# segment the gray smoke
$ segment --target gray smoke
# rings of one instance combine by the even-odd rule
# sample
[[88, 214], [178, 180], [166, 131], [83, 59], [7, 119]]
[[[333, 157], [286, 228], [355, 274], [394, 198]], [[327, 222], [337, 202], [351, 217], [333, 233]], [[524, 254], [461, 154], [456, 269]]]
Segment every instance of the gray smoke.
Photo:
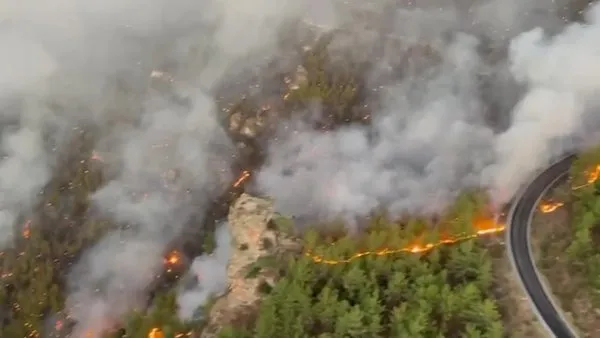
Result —
[[[214, 108], [210, 99], [199, 92], [192, 102], [193, 109], [179, 111], [169, 108], [146, 112], [142, 117], [140, 125], [127, 132], [119, 131], [123, 142], [117, 145], [121, 153], [115, 153], [121, 161], [120, 175], [101, 188], [95, 195], [94, 200], [99, 209], [121, 224], [127, 225], [126, 229], [110, 235], [89, 250], [73, 272], [74, 290], [70, 295], [67, 306], [78, 323], [78, 328], [100, 332], [101, 327], [93, 327], [103, 323], [97, 319], [110, 317], [114, 320], [144, 299], [144, 289], [160, 270], [166, 245], [176, 237], [192, 213], [207, 206], [208, 198], [217, 194], [226, 186], [231, 175], [221, 172], [224, 159], [217, 156], [219, 150], [218, 145], [225, 146], [219, 154], [227, 156], [227, 139], [212, 115]], [[218, 181], [217, 177], [223, 177], [225, 181]]]
[[[517, 3], [486, 28], [479, 27], [476, 23], [490, 16], [499, 3], [487, 2], [468, 11], [437, 11], [421, 7], [413, 10], [421, 16], [408, 26], [414, 29], [399, 31], [409, 42], [412, 34], [419, 43], [426, 37], [441, 61], [419, 76], [408, 76], [384, 89], [383, 108], [374, 112], [371, 127], [349, 126], [328, 133], [317, 132], [308, 127], [296, 133], [282, 132], [276, 143], [271, 143], [267, 163], [257, 175], [257, 188], [274, 198], [278, 211], [302, 217], [326, 219], [344, 218], [350, 221], [383, 207], [396, 216], [409, 213], [431, 214], [443, 210], [459, 192], [467, 188], [481, 187], [490, 189], [495, 203], [506, 203], [525, 181], [552, 158], [575, 147], [574, 138], [585, 138], [582, 121], [587, 118], [586, 131], [597, 131], [598, 121], [593, 119], [599, 81], [594, 72], [598, 50], [594, 41], [598, 38], [597, 7], [589, 11], [586, 24], [572, 24], [564, 28], [557, 7], [548, 6], [549, 2], [530, 1]], [[483, 47], [490, 42], [509, 54], [499, 62], [491, 62]], [[546, 30], [538, 27], [528, 31], [531, 17], [545, 17], [554, 20], [537, 20]], [[507, 126], [491, 123], [484, 113], [491, 110], [494, 121], [507, 121]], [[462, 16], [475, 23], [470, 27], [461, 26], [456, 19]], [[443, 15], [445, 24], [431, 24]], [[449, 31], [453, 37], [449, 42], [443, 38]], [[485, 92], [484, 82], [494, 91]]]
[[[91, 331], [96, 336], [133, 308], [144, 305], [147, 288], [157, 277], [162, 268], [162, 258], [169, 243], [175, 240], [192, 215], [202, 215], [212, 197], [219, 195], [230, 184], [232, 177], [227, 168], [235, 151], [218, 122], [214, 96], [215, 88], [228, 80], [227, 75], [259, 65], [279, 52], [276, 44], [279, 27], [305, 9], [297, 3], [266, 0], [246, 4], [235, 1], [160, 1], [143, 5], [142, 16], [137, 18], [135, 1], [115, 4], [116, 8], [104, 8], [104, 3], [93, 9], [118, 18], [135, 37], [128, 48], [136, 47], [158, 55], [151, 56], [134, 52], [136, 64], [145, 65], [146, 77], [161, 77], [171, 83], [173, 95], [166, 97], [153, 92], [135, 91], [126, 98], [139, 97], [139, 104], [132, 106], [133, 122], [116, 123], [110, 133], [105, 133], [100, 151], [103, 158], [110, 159], [107, 164], [114, 178], [100, 189], [92, 199], [97, 210], [123, 226], [121, 230], [111, 233], [87, 251], [70, 275], [71, 291], [67, 300], [67, 309], [77, 324], [74, 330], [75, 337]], [[124, 67], [124, 83], [137, 89], [143, 74]], [[111, 39], [99, 46], [114, 65], [124, 57], [110, 52], [114, 45]], [[169, 74], [157, 71], [150, 72], [154, 56], [172, 67]], [[134, 16], [130, 21], [124, 13]], [[134, 41], [142, 41], [138, 47]], [[113, 116], [118, 120], [124, 116]]]
[[464, 187], [480, 185], [478, 173], [494, 160], [489, 150], [493, 147], [494, 135], [481, 118], [482, 105], [477, 99], [477, 74], [482, 64], [476, 51], [478, 41], [471, 36], [460, 35], [448, 45], [443, 46], [443, 59], [438, 72], [426, 81], [421, 78], [397, 84], [387, 89], [384, 108], [373, 115], [372, 127], [347, 127], [328, 133], [307, 131], [279, 137], [286, 142], [272, 144], [268, 164], [257, 176], [257, 184], [273, 197], [280, 211], [299, 216], [316, 216], [322, 219], [341, 217], [365, 216], [377, 208], [386, 206], [392, 213], [413, 212], [438, 212]]
[[221, 224], [216, 231], [216, 248], [214, 252], [210, 254], [200, 256], [195, 258], [190, 268], [189, 274], [195, 277], [197, 281], [192, 288], [187, 288], [181, 291], [178, 296], [179, 314], [182, 319], [191, 319], [197, 314], [197, 310], [203, 305], [212, 297], [218, 296], [227, 290], [227, 264], [231, 254], [231, 238], [227, 224]]
[[[0, 247], [9, 244], [13, 237], [14, 225], [21, 211], [28, 210], [41, 187], [46, 183], [50, 175], [50, 155], [44, 147], [43, 136], [40, 130], [48, 123], [43, 111], [35, 107], [39, 95], [44, 89], [44, 82], [55, 70], [56, 64], [52, 57], [39, 45], [15, 32], [5, 31], [0, 26], [0, 43], [3, 47], [3, 52], [0, 56], [0, 117], [0, 179]], [[26, 96], [30, 97], [20, 110], [15, 100], [15, 96]]]
[[512, 195], [529, 175], [545, 165], [554, 157], [574, 148], [577, 144], [570, 142], [572, 138], [596, 134], [600, 125], [598, 115], [600, 87], [600, 69], [596, 61], [600, 54], [596, 41], [600, 38], [600, 5], [595, 5], [586, 14], [584, 24], [571, 24], [556, 36], [548, 36], [542, 29], [535, 29], [521, 35], [512, 41], [510, 47], [510, 57], [511, 71], [515, 78], [527, 86], [527, 90], [512, 112], [512, 124], [508, 130], [498, 136], [495, 147], [496, 163], [485, 174], [492, 183], [492, 188], [502, 194], [499, 198], [505, 200]]
[[[71, 273], [67, 311], [78, 322], [73, 336], [81, 336], [85, 330], [97, 335], [121, 315], [145, 300], [145, 290], [161, 267], [163, 254], [169, 242], [177, 236], [192, 214], [202, 215], [210, 198], [220, 193], [230, 183], [231, 175], [227, 170], [234, 149], [219, 124], [215, 106], [215, 88], [225, 82], [236, 82], [229, 75], [261, 65], [277, 54], [278, 29], [306, 11], [307, 2], [262, 0], [249, 3], [237, 1], [133, 0], [86, 3], [72, 0], [59, 0], [48, 4], [26, 1], [0, 3], [0, 41], [3, 47], [0, 63], [1, 154], [0, 169], [0, 226], [2, 243], [10, 243], [12, 227], [19, 216], [34, 204], [36, 195], [52, 175], [56, 157], [53, 152], [76, 128], [91, 126], [100, 131], [98, 152], [104, 160], [111, 180], [93, 196], [95, 211], [122, 226], [122, 230], [110, 233], [87, 252]], [[155, 89], [157, 81], [170, 90]]]
[[[330, 29], [344, 27], [354, 31], [353, 38], [364, 44], [382, 31], [409, 43], [430, 44], [439, 56], [440, 63], [418, 76], [410, 77], [383, 89], [383, 109], [374, 113], [373, 128], [347, 127], [325, 135], [310, 131], [284, 136], [270, 147], [269, 164], [257, 175], [258, 183], [287, 213], [329, 218], [341, 216], [350, 219], [380, 207], [389, 207], [392, 212], [436, 212], [466, 186], [515, 189], [529, 174], [547, 160], [538, 151], [547, 149], [554, 139], [578, 134], [583, 117], [593, 122], [597, 78], [593, 61], [597, 57], [598, 9], [590, 13], [590, 26], [571, 26], [554, 39], [544, 40], [540, 31], [529, 32], [510, 43], [510, 58], [503, 57], [511, 38], [538, 25], [550, 32], [559, 32], [564, 25], [559, 12], [563, 1], [422, 1], [396, 11], [394, 2], [362, 2], [350, 6], [331, 1], [139, 0], [110, 0], [91, 3], [72, 0], [44, 2], [25, 0], [0, 3], [0, 75], [0, 245], [10, 242], [15, 221], [35, 204], [36, 195], [52, 175], [64, 140], [82, 125], [100, 129], [99, 151], [112, 179], [93, 196], [96, 211], [122, 225], [122, 230], [110, 233], [84, 255], [71, 274], [67, 310], [77, 322], [75, 337], [90, 329], [96, 334], [124, 313], [144, 301], [144, 291], [160, 269], [164, 251], [193, 214], [202, 214], [210, 198], [224, 189], [231, 176], [226, 170], [233, 149], [219, 125], [215, 107], [215, 88], [225, 82], [237, 82], [230, 74], [264, 65], [265, 60], [279, 55], [276, 38], [286, 23], [300, 18]], [[498, 134], [498, 126], [487, 121], [488, 99], [497, 102], [499, 121], [512, 121], [511, 127]], [[374, 23], [359, 25], [352, 6], [364, 6], [359, 12], [375, 13]], [[375, 57], [385, 70], [397, 53], [384, 47]], [[171, 88], [167, 92], [153, 88], [152, 70], [166, 71], [170, 74], [153, 73]], [[481, 52], [488, 44], [500, 50], [498, 58]], [[356, 47], [355, 41], [334, 41], [336, 48]], [[521, 172], [513, 168], [526, 158], [531, 164]], [[482, 91], [480, 79], [485, 77], [493, 93]], [[592, 129], [595, 123], [583, 124]]]

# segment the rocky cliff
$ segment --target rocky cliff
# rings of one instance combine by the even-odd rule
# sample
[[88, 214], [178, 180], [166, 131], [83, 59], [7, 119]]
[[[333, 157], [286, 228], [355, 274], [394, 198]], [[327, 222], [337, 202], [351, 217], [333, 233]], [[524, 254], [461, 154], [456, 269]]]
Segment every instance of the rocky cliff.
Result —
[[232, 254], [227, 267], [228, 289], [227, 293], [217, 300], [209, 312], [209, 323], [202, 334], [202, 338], [209, 338], [216, 337], [218, 331], [221, 327], [241, 321], [251, 317], [256, 310], [261, 296], [258, 289], [261, 283], [273, 284], [275, 278], [274, 274], [269, 274], [267, 270], [259, 272], [252, 278], [248, 277], [249, 269], [259, 258], [275, 254], [280, 251], [290, 250], [298, 247], [294, 240], [280, 233], [269, 224], [274, 215], [272, 202], [268, 200], [251, 196], [244, 193], [230, 208], [228, 219], [229, 230], [232, 238]]

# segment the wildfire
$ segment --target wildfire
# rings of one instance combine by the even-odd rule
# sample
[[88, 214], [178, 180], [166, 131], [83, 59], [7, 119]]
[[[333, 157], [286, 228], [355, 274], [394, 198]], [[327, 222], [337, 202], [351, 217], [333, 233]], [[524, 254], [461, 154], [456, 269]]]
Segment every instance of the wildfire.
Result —
[[173, 251], [169, 253], [165, 259], [165, 264], [169, 265], [173, 265], [178, 264], [181, 260], [181, 256], [179, 252], [177, 251]]
[[23, 226], [22, 235], [25, 239], [28, 239], [30, 237], [31, 233], [30, 227], [31, 223], [30, 219], [29, 221], [28, 219], [24, 224]]
[[586, 183], [583, 184], [572, 188], [574, 189], [572, 190], [577, 190], [583, 188], [592, 184], [597, 181], [600, 176], [600, 164], [595, 166], [592, 170], [589, 170], [585, 172], [586, 179]]
[[564, 203], [563, 202], [555, 201], [542, 201], [540, 204], [539, 208], [542, 213], [549, 213], [553, 212], [564, 205]]
[[481, 217], [474, 222], [475, 232], [471, 234], [467, 234], [456, 236], [445, 236], [437, 242], [412, 244], [402, 248], [384, 248], [374, 251], [364, 251], [358, 252], [346, 259], [336, 260], [327, 259], [321, 256], [306, 252], [305, 255], [311, 258], [314, 262], [323, 264], [334, 265], [345, 263], [348, 263], [356, 259], [366, 256], [384, 256], [401, 253], [423, 253], [429, 251], [438, 246], [456, 243], [466, 240], [492, 234], [499, 233], [505, 230], [505, 225], [496, 223], [493, 219]]
[[[477, 229], [474, 233], [451, 237], [444, 238], [434, 243], [423, 243], [411, 245], [401, 248], [385, 248], [374, 251], [362, 251], [354, 254], [348, 258], [339, 260], [331, 260], [307, 251], [305, 255], [311, 258], [314, 262], [324, 264], [333, 265], [347, 263], [361, 257], [373, 255], [378, 256], [383, 256], [401, 253], [423, 253], [441, 245], [451, 244], [470, 239], [492, 234], [499, 233], [505, 230], [505, 225], [499, 224], [490, 218], [481, 218], [474, 223], [474, 228]], [[593, 170], [586, 171], [587, 180], [585, 184], [572, 188], [576, 190], [592, 184], [600, 178], [600, 165], [596, 165]], [[542, 213], [551, 213], [564, 205], [564, 202], [554, 201], [545, 201], [540, 204], [539, 208]]]
[[250, 176], [251, 175], [249, 171], [245, 170], [244, 170], [232, 185], [235, 189], [236, 188], [242, 185]]
[[587, 184], [591, 184], [593, 183], [599, 178], [600, 174], [600, 165], [596, 165], [593, 170], [589, 171], [586, 173], [587, 179]]
[[[162, 331], [158, 328], [152, 328], [150, 332], [148, 334], [148, 338], [164, 338], [164, 335]], [[174, 335], [174, 338], [177, 338], [190, 337], [192, 334], [191, 330], [190, 332], [182, 333], [178, 333]]]
[[[347, 258], [336, 260], [328, 259], [322, 256], [314, 254], [309, 251], [305, 252], [306, 256], [311, 258], [316, 263], [334, 265], [348, 263], [356, 259], [367, 256], [384, 256], [401, 253], [424, 253], [442, 245], [446, 245], [484, 236], [503, 232], [507, 227], [503, 224], [498, 223], [490, 217], [478, 217], [473, 224], [473, 228], [476, 229], [473, 233], [453, 236], [447, 235], [435, 242], [411, 244], [401, 248], [384, 248], [373, 251], [360, 251]], [[539, 207], [542, 213], [551, 213], [565, 204], [557, 201], [547, 201], [541, 203]], [[594, 170], [587, 173], [587, 183], [573, 189], [578, 189], [593, 183], [600, 177], [600, 165], [597, 165]], [[178, 264], [181, 259], [179, 252], [173, 250], [165, 259], [165, 264], [172, 265]], [[244, 183], [251, 175], [249, 171], [244, 170], [231, 186], [238, 187]], [[148, 338], [164, 338], [163, 332], [158, 328], [153, 328], [148, 334]], [[178, 333], [175, 338], [191, 336], [192, 332]]]
[[154, 328], [149, 332], [148, 337], [149, 338], [164, 338], [164, 335], [162, 331], [158, 328]]
[[[588, 186], [592, 184], [597, 181], [600, 176], [600, 165], [596, 165], [592, 170], [588, 170], [585, 174], [586, 178], [586, 183], [572, 188], [573, 190], [577, 190]], [[564, 205], [564, 203], [559, 201], [544, 201], [540, 203], [539, 209], [543, 213], [551, 213], [555, 211]]]

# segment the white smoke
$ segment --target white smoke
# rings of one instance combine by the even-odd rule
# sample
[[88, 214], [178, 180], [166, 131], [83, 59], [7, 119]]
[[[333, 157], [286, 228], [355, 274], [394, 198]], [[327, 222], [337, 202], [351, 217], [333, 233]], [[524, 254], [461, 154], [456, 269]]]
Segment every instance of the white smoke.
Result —
[[349, 127], [327, 133], [307, 131], [280, 137], [286, 142], [272, 144], [268, 165], [257, 175], [257, 184], [273, 197], [280, 212], [301, 216], [325, 218], [365, 216], [376, 208], [387, 207], [392, 213], [413, 212], [437, 212], [464, 187], [479, 185], [479, 172], [493, 160], [490, 151], [493, 144], [493, 133], [480, 118], [482, 106], [477, 100], [477, 85], [476, 76], [481, 64], [475, 49], [478, 42], [470, 36], [460, 35], [450, 44], [444, 47], [444, 59], [440, 67], [440, 72], [426, 82], [421, 79], [398, 84], [388, 90], [385, 108], [373, 115], [373, 128]]
[[[20, 212], [32, 207], [33, 200], [50, 176], [50, 159], [45, 148], [41, 129], [47, 123], [42, 111], [35, 109], [35, 100], [43, 86], [43, 82], [54, 72], [56, 65], [51, 56], [36, 43], [14, 32], [5, 32], [0, 27], [0, 45], [4, 46], [0, 58], [0, 121], [3, 125], [0, 130], [0, 248], [9, 244], [13, 237], [13, 228]], [[20, 108], [14, 97], [21, 95], [32, 96], [29, 108], [26, 101]]]
[[[193, 109], [181, 111], [167, 109], [154, 112], [150, 111], [143, 115], [140, 125], [128, 132], [120, 132], [123, 143], [118, 146], [122, 166], [118, 177], [101, 188], [94, 197], [97, 206], [119, 223], [132, 225], [129, 229], [112, 234], [90, 249], [78, 265], [83, 271], [73, 270], [74, 291], [69, 297], [67, 306], [78, 324], [77, 328], [99, 332], [104, 327], [93, 327], [104, 323], [98, 319], [117, 319], [129, 309], [144, 300], [144, 290], [160, 270], [166, 246], [178, 234], [193, 212], [206, 208], [209, 198], [219, 193], [231, 178], [230, 174], [223, 176], [227, 181], [220, 182], [214, 178], [224, 175], [216, 152], [221, 150], [221, 155], [227, 156], [227, 140], [223, 131], [219, 128], [212, 114], [214, 108], [209, 98], [200, 94], [193, 101]], [[223, 145], [225, 152], [216, 146]]]
[[[564, 1], [487, 1], [459, 2], [424, 0], [399, 10], [390, 2], [359, 3], [380, 18], [364, 27], [337, 1], [213, 0], [113, 0], [93, 2], [62, 0], [47, 2], [25, 0], [0, 3], [0, 142], [0, 245], [10, 243], [14, 222], [35, 203], [37, 192], [48, 182], [56, 163], [54, 150], [79, 125], [93, 125], [101, 130], [100, 150], [113, 178], [93, 196], [98, 211], [123, 225], [124, 230], [110, 233], [84, 255], [72, 272], [67, 309], [78, 322], [74, 336], [89, 328], [97, 333], [144, 299], [145, 288], [153, 281], [168, 243], [177, 236], [192, 214], [202, 214], [210, 198], [223, 189], [231, 174], [223, 171], [233, 150], [219, 124], [215, 108], [215, 87], [223, 82], [237, 82], [228, 75], [260, 65], [280, 53], [276, 41], [284, 24], [295, 19], [309, 19], [328, 28], [350, 25], [361, 42], [370, 41], [375, 32], [394, 35], [402, 41], [430, 44], [442, 60], [437, 66], [385, 89], [383, 109], [374, 113], [372, 128], [349, 126], [325, 135], [310, 131], [284, 136], [270, 146], [268, 163], [257, 176], [258, 186], [274, 198], [284, 212], [323, 218], [344, 217], [351, 219], [383, 206], [394, 212], [437, 212], [463, 188], [481, 185], [512, 190], [547, 161], [554, 139], [574, 136], [584, 128], [594, 129], [593, 107], [600, 77], [597, 73], [598, 7], [589, 12], [587, 25], [572, 25], [554, 38], [546, 39], [538, 28], [512, 41], [509, 60], [502, 56], [508, 40], [538, 24], [554, 33], [564, 27], [558, 11]], [[170, 95], [151, 88], [151, 70], [167, 65], [174, 80]], [[489, 98], [498, 104], [499, 121], [513, 117], [510, 127], [498, 135], [498, 126], [488, 123]], [[372, 56], [385, 67], [398, 53], [383, 47], [380, 54]], [[182, 316], [204, 299], [201, 291], [188, 305], [182, 308]], [[500, 58], [482, 52], [487, 42], [499, 50]], [[518, 81], [526, 91], [519, 103], [515, 90]], [[486, 93], [479, 79], [486, 78], [494, 92]], [[347, 42], [334, 41], [336, 48], [355, 47]], [[204, 290], [218, 288], [216, 281]]]
[[[140, 95], [140, 104], [133, 106], [135, 123], [121, 123], [111, 132], [104, 135], [102, 152], [111, 160], [110, 167], [115, 177], [101, 188], [92, 198], [98, 211], [125, 226], [123, 230], [110, 234], [86, 252], [71, 274], [71, 292], [67, 300], [67, 310], [77, 323], [73, 335], [80, 336], [88, 332], [98, 335], [111, 323], [118, 322], [128, 310], [144, 304], [147, 288], [156, 278], [162, 267], [162, 257], [170, 242], [174, 241], [193, 215], [203, 215], [211, 198], [220, 194], [231, 183], [232, 176], [227, 170], [234, 149], [219, 124], [214, 97], [215, 87], [228, 80], [226, 76], [248, 67], [259, 66], [277, 53], [277, 33], [283, 24], [305, 9], [296, 2], [265, 0], [246, 4], [236, 1], [183, 1], [156, 1], [137, 16], [136, 7], [142, 4], [132, 1], [105, 8], [104, 3], [93, 9], [129, 27], [136, 40], [153, 42], [141, 44], [149, 51], [162, 54], [162, 59], [174, 68], [169, 75], [175, 79], [172, 84], [175, 100], [152, 92]], [[114, 55], [110, 51], [103, 51], [112, 62], [133, 59], [121, 52]], [[124, 81], [133, 81], [133, 88], [141, 75], [128, 69], [123, 69], [129, 76]], [[152, 58], [134, 52], [141, 65], [152, 64]], [[151, 43], [168, 45], [170, 50], [150, 49]], [[103, 47], [115, 47], [109, 39]], [[135, 17], [130, 21], [124, 13], [130, 13]], [[156, 34], [167, 40], [152, 39]]]
[[218, 296], [227, 290], [227, 263], [230, 257], [231, 245], [231, 238], [227, 224], [221, 224], [217, 229], [215, 236], [217, 247], [213, 253], [195, 258], [190, 268], [189, 274], [197, 278], [197, 284], [192, 288], [183, 290], [178, 296], [179, 314], [182, 319], [191, 319], [195, 315], [198, 308], [205, 304], [211, 297]]
[[[482, 48], [482, 41], [502, 41], [519, 33], [506, 30], [494, 32], [474, 26], [456, 35], [457, 25], [448, 19], [444, 29], [455, 36], [450, 43], [444, 43], [442, 31], [431, 35], [430, 42], [442, 61], [418, 77], [410, 76], [387, 88], [384, 98], [384, 109], [374, 112], [372, 127], [348, 126], [325, 134], [308, 129], [297, 133], [282, 132], [277, 142], [271, 143], [267, 163], [257, 176], [257, 187], [274, 198], [280, 212], [312, 218], [330, 219], [342, 217], [351, 220], [383, 207], [396, 216], [405, 213], [433, 213], [441, 211], [462, 189], [474, 187], [489, 188], [496, 203], [506, 202], [526, 180], [552, 158], [575, 147], [572, 138], [582, 136], [584, 130], [582, 122], [588, 112], [592, 114], [597, 105], [598, 78], [596, 62], [599, 50], [594, 42], [599, 37], [597, 13], [600, 9], [596, 7], [587, 14], [587, 24], [570, 24], [554, 37], [544, 37], [544, 31], [539, 27], [515, 37], [508, 46], [509, 59], [505, 62], [490, 63]], [[532, 13], [519, 11], [513, 7], [510, 14], [493, 23], [499, 28], [519, 21], [519, 27], [526, 28]], [[485, 120], [483, 112], [494, 108], [492, 116], [509, 116], [509, 126], [503, 130]], [[545, 7], [547, 16], [557, 19], [544, 22], [549, 32], [560, 31], [560, 20], [555, 15], [559, 7]], [[488, 1], [472, 10], [474, 22], [489, 14], [496, 4]], [[511, 87], [526, 89], [520, 99], [510, 94]], [[487, 94], [481, 86], [483, 77], [495, 91]], [[540, 9], [541, 2], [525, 2], [522, 6]], [[417, 29], [412, 32], [422, 40], [423, 30]], [[486, 97], [502, 104], [489, 106]], [[541, 15], [545, 11], [537, 10], [534, 15]], [[412, 28], [424, 23], [417, 20]], [[586, 127], [593, 130], [594, 124], [588, 123]], [[433, 10], [431, 19], [439, 17]], [[423, 9], [417, 9], [422, 18]]]
[[510, 197], [519, 187], [528, 176], [547, 164], [554, 157], [574, 147], [569, 141], [572, 137], [591, 132], [598, 132], [600, 121], [598, 117], [600, 86], [600, 67], [597, 63], [600, 51], [596, 42], [600, 37], [600, 5], [596, 5], [586, 12], [586, 24], [575, 23], [568, 26], [557, 36], [548, 36], [539, 28], [523, 34], [512, 41], [510, 47], [511, 72], [517, 80], [523, 82], [528, 88], [520, 102], [516, 105], [512, 113], [512, 123], [509, 129], [497, 137], [495, 149], [496, 155], [496, 163], [486, 174], [492, 182], [492, 189], [504, 192], [502, 198]]

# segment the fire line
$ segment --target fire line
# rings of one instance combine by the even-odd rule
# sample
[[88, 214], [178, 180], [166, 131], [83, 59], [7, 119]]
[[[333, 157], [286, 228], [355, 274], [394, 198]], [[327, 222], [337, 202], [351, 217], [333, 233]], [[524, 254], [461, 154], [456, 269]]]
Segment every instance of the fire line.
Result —
[[[442, 239], [436, 242], [421, 244], [410, 245], [402, 248], [385, 248], [373, 251], [363, 251], [357, 252], [348, 258], [336, 260], [328, 259], [322, 256], [314, 254], [308, 251], [303, 254], [310, 258], [316, 263], [330, 265], [344, 264], [365, 256], [384, 256], [402, 253], [425, 253], [439, 246], [452, 244], [475, 238], [499, 233], [505, 230], [507, 226], [497, 223], [491, 219], [480, 219], [474, 223], [474, 227], [480, 229], [471, 234], [467, 234], [449, 238]], [[574, 187], [573, 190], [580, 189], [593, 183], [600, 177], [600, 165], [596, 165], [593, 171], [587, 171], [587, 182], [582, 185]], [[561, 202], [542, 202], [539, 207], [540, 211], [544, 213], [550, 213], [557, 210], [565, 204]], [[249, 171], [244, 170], [231, 186], [236, 188], [242, 185], [251, 175]], [[165, 336], [159, 328], [153, 328], [148, 334], [148, 338], [162, 338]], [[166, 263], [175, 264], [180, 260], [177, 252], [172, 252], [165, 260]], [[190, 336], [192, 332], [185, 334], [180, 333], [175, 336], [177, 338], [186, 336]]]
[[[489, 219], [484, 221], [488, 226], [483, 227], [471, 234], [467, 234], [450, 238], [446, 238], [436, 242], [430, 243], [411, 245], [401, 248], [387, 248], [371, 251], [360, 251], [347, 258], [336, 260], [328, 259], [322, 256], [314, 254], [308, 250], [304, 255], [311, 258], [315, 263], [334, 265], [348, 263], [356, 259], [367, 256], [384, 256], [402, 253], [424, 253], [442, 245], [447, 245], [487, 235], [499, 233], [505, 231], [506, 225], [495, 223], [493, 220]], [[593, 170], [587, 171], [587, 180], [585, 184], [573, 188], [574, 191], [590, 185], [596, 181], [600, 176], [600, 165], [596, 165]], [[540, 211], [544, 213], [550, 213], [555, 211], [565, 204], [562, 202], [542, 202], [539, 207]], [[238, 187], [251, 176], [249, 171], [243, 171], [233, 184], [233, 187]], [[476, 224], [474, 228], [479, 228]], [[489, 226], [490, 222], [493, 226]]]

